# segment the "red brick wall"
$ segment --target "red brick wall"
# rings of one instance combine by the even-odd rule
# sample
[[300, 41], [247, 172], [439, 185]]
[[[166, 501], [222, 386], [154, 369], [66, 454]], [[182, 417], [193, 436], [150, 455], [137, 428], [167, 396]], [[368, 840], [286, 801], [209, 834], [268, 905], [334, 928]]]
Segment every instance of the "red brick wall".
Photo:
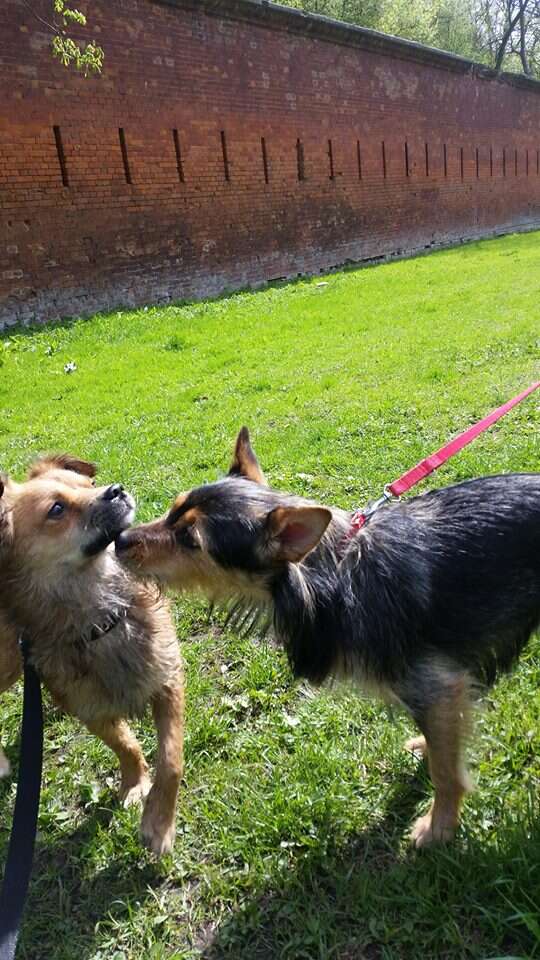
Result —
[[[91, 0], [91, 24], [107, 55], [102, 76], [85, 79], [53, 62], [49, 50], [50, 37], [22, 0], [1, 0], [0, 21], [0, 326], [86, 313], [119, 305], [199, 296], [283, 276], [316, 271], [351, 260], [377, 257], [540, 223], [540, 84], [504, 77], [498, 79], [464, 61], [407, 44], [241, 0]], [[63, 185], [54, 127], [60, 128], [68, 185]], [[131, 183], [126, 181], [118, 128], [124, 131]], [[48, 0], [31, 0], [37, 12], [45, 15], [52, 5]], [[173, 130], [178, 132], [182, 178], [177, 163]]]

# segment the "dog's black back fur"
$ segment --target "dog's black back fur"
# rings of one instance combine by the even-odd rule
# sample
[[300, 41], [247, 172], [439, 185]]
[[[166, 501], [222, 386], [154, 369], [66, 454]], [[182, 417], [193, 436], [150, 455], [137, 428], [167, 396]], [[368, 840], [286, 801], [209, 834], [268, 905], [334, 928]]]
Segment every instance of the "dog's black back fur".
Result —
[[[381, 507], [355, 536], [349, 539], [350, 515], [341, 510], [332, 510], [332, 520], [318, 545], [299, 564], [275, 562], [265, 546], [267, 517], [278, 507], [306, 507], [309, 502], [235, 475], [195, 489], [170, 513], [169, 524], [195, 509], [204, 519], [206, 549], [224, 571], [239, 571], [262, 584], [270, 600], [277, 638], [284, 645], [295, 674], [319, 684], [332, 675], [351, 675], [385, 687], [410, 704], [406, 688], [419, 689], [419, 673], [424, 672], [423, 697], [429, 695], [429, 683], [445, 666], [482, 684], [491, 684], [499, 672], [509, 669], [540, 622], [540, 474], [510, 474], [472, 480]], [[256, 593], [237, 596], [237, 608], [251, 623]], [[189, 547], [190, 531], [184, 528], [177, 533], [179, 546]]]
[[349, 543], [343, 558], [339, 563], [339, 541], [332, 532], [304, 561], [303, 574], [313, 602], [306, 607], [305, 588], [293, 567], [276, 576], [273, 583], [276, 625], [296, 674], [320, 682], [336, 670], [365, 673], [375, 681], [396, 686], [415, 664], [439, 657], [461, 667], [482, 683], [491, 683], [498, 672], [509, 668], [540, 621], [540, 475], [508, 475], [473, 480], [385, 507], [372, 516], [358, 536]]
[[[191, 491], [181, 510], [199, 507], [205, 516], [208, 549], [220, 566], [266, 577], [271, 595], [275, 628], [296, 674], [318, 684], [334, 673], [357, 675], [397, 690], [419, 665], [435, 661], [465, 671], [480, 683], [491, 683], [499, 672], [509, 669], [540, 621], [540, 474], [514, 474], [476, 479], [385, 506], [375, 513], [356, 536], [347, 541], [350, 518], [346, 512], [334, 509], [331, 522], [320, 543], [300, 565], [267, 563], [260, 549], [265, 516], [277, 506], [302, 506], [306, 501], [235, 476]], [[249, 611], [251, 600], [239, 604]]]

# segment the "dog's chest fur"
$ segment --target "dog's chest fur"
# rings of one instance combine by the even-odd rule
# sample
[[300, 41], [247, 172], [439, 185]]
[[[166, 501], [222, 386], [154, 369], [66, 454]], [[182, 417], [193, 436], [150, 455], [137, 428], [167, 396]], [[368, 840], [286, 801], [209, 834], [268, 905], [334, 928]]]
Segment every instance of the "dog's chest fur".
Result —
[[[165, 601], [124, 573], [109, 553], [95, 565], [95, 576], [72, 574], [59, 584], [26, 585], [26, 602], [20, 597], [16, 598], [17, 623], [25, 625], [32, 638], [31, 661], [58, 704], [88, 724], [102, 718], [140, 714], [154, 694], [167, 683], [179, 666], [179, 654], [174, 630]], [[117, 614], [119, 618], [113, 628], [105, 632], [99, 632]]]

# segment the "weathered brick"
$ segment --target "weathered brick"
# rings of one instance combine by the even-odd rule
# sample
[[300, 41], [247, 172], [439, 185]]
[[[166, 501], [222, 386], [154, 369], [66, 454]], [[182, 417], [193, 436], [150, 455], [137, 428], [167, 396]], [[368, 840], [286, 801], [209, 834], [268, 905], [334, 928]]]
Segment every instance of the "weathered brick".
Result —
[[[52, 60], [48, 40], [24, 0], [0, 4], [2, 67], [0, 75], [0, 249], [11, 257], [0, 274], [0, 326], [138, 303], [204, 296], [278, 277], [317, 272], [341, 263], [406, 253], [434, 245], [540, 225], [540, 84], [524, 78], [494, 75], [485, 68], [448, 55], [251, 0], [93, 0], [88, 16], [106, 51], [104, 74], [86, 79]], [[34, 14], [50, 15], [50, 0], [33, 0]]]

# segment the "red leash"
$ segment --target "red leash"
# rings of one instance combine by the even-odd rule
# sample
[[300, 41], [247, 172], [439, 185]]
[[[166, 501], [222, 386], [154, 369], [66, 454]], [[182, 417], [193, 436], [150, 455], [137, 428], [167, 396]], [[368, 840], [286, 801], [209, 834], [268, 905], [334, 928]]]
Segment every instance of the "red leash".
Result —
[[362, 528], [368, 518], [381, 506], [393, 498], [397, 498], [437, 469], [533, 392], [540, 387], [539, 380], [521, 393], [498, 408], [437, 451], [421, 461], [390, 484], [386, 486], [382, 497], [365, 508], [356, 511], [352, 516], [349, 537], [351, 537]]

